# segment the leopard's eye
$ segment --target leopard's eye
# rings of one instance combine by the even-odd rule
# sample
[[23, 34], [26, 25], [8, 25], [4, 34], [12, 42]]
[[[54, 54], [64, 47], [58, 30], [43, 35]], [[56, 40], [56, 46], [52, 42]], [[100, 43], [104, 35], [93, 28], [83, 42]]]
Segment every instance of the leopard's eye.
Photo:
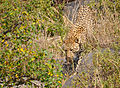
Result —
[[75, 39], [75, 43], [78, 43], [80, 41], [77, 39]]
[[73, 49], [70, 49], [71, 52]]

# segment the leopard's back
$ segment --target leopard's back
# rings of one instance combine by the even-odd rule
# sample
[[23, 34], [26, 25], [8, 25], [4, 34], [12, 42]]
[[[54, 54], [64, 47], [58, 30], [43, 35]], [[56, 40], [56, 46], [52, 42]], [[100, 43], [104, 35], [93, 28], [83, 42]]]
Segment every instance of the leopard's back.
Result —
[[81, 26], [86, 30], [87, 36], [90, 36], [88, 37], [92, 36], [93, 31], [94, 27], [94, 22], [93, 11], [88, 7], [90, 6], [80, 6], [78, 12], [76, 13], [77, 17], [76, 15], [73, 21], [74, 24], [77, 25]]

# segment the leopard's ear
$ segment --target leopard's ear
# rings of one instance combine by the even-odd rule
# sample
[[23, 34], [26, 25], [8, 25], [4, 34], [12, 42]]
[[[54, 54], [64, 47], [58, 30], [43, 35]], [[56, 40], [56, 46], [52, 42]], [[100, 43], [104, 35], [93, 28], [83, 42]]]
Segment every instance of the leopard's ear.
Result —
[[65, 40], [61, 41], [64, 43], [65, 43]]

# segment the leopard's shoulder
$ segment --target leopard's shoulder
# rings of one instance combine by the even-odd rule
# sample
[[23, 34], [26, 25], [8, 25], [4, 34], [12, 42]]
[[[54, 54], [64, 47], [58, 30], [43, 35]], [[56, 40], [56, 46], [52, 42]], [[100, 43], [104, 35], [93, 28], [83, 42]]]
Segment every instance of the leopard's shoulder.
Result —
[[69, 30], [69, 31], [66, 36], [64, 40], [64, 45], [66, 48], [67, 49], [75, 49], [73, 48], [77, 49], [75, 48], [76, 46], [79, 47], [78, 45], [81, 43], [85, 42], [85, 32], [86, 30], [82, 27], [78, 25], [74, 28]]

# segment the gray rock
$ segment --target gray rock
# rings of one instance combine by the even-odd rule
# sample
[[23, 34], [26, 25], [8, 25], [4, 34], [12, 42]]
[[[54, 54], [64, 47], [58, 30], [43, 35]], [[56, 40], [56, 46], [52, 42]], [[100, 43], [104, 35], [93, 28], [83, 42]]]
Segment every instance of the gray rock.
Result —
[[75, 87], [75, 83], [73, 82], [75, 82], [75, 78], [77, 78], [77, 75], [74, 75], [68, 79], [62, 87], [63, 88], [74, 88]]
[[78, 65], [77, 65], [75, 74], [68, 79], [65, 83], [62, 88], [79, 88], [79, 85], [76, 85], [75, 81], [76, 82], [78, 81], [75, 79], [80, 79], [80, 75], [82, 72], [87, 73], [91, 75], [93, 74], [94, 67], [93, 64], [93, 52], [88, 53], [85, 57], [84, 55], [84, 58], [83, 58], [78, 61]]
[[[83, 73], [87, 74], [86, 73], [88, 74], [90, 78], [87, 79], [89, 80], [87, 80], [89, 84], [87, 88], [94, 88], [92, 87], [91, 86], [90, 81], [92, 80], [94, 72], [95, 67], [93, 63], [93, 56], [96, 52], [100, 52], [98, 51], [91, 51], [91, 52], [87, 54], [81, 59], [79, 59], [78, 64], [76, 68], [76, 70], [75, 74], [74, 74], [67, 80], [66, 81], [63, 86], [62, 88], [82, 88], [78, 86], [80, 85], [75, 85], [77, 84], [73, 82], [76, 82], [76, 79], [81, 79], [81, 74]], [[116, 52], [112, 49], [109, 50], [113, 53]], [[102, 49], [101, 52], [104, 52], [105, 50], [106, 49]], [[120, 51], [118, 51], [118, 55], [120, 52]], [[80, 83], [80, 80], [79, 81]]]

